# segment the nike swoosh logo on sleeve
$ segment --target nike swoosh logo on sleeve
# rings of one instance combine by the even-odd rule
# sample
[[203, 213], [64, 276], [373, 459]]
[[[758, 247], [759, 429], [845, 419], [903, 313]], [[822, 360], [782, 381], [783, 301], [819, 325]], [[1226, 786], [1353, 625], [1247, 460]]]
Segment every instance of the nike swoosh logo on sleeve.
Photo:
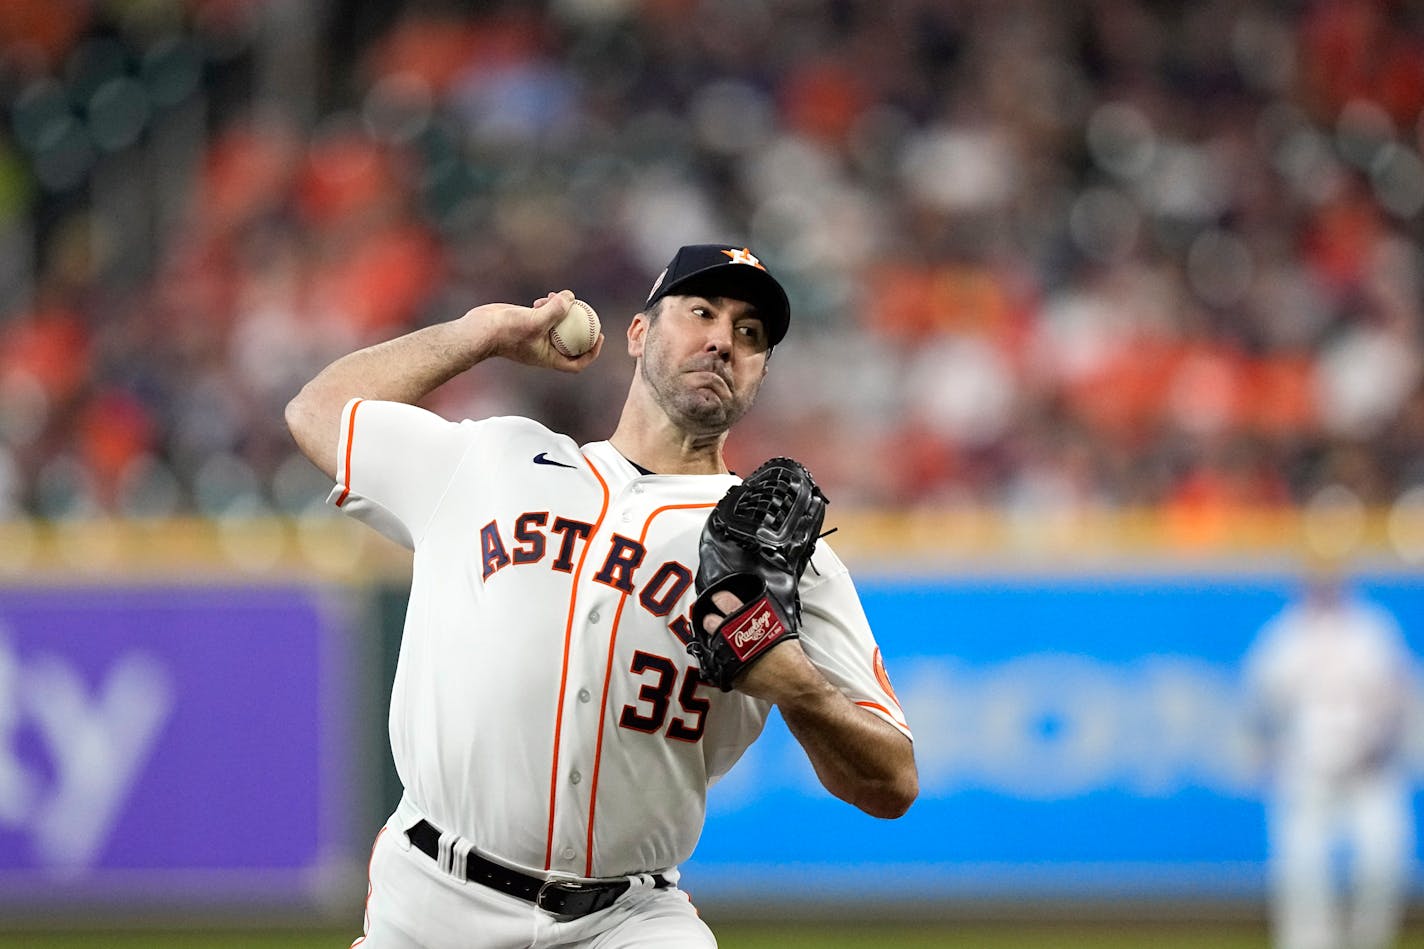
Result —
[[555, 466], [567, 468], [576, 468], [576, 466], [557, 461], [549, 458], [546, 452], [542, 452], [533, 457], [533, 462], [537, 464]]

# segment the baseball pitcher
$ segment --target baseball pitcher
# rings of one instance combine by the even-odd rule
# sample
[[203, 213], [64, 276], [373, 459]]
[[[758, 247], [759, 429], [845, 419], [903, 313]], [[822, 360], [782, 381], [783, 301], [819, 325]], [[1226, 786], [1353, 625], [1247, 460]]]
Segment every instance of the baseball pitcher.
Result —
[[679, 884], [678, 866], [690, 856], [702, 829], [707, 788], [736, 763], [776, 706], [827, 790], [872, 815], [891, 819], [905, 813], [919, 791], [910, 734], [847, 570], [822, 537], [826, 498], [804, 466], [775, 458], [741, 480], [723, 462], [726, 434], [751, 406], [791, 317], [782, 286], [747, 248], [707, 243], [679, 248], [626, 332], [635, 368], [622, 414], [609, 440], [582, 445], [525, 417], [448, 421], [416, 406], [425, 395], [456, 375], [495, 357], [576, 373], [598, 358], [604, 337], [578, 356], [549, 336], [576, 304], [570, 291], [549, 294], [527, 307], [497, 303], [345, 356], [316, 375], [287, 407], [287, 421], [300, 448], [335, 481], [331, 503], [413, 550], [412, 586], [389, 716], [390, 743], [405, 794], [374, 844], [362, 947], [370, 949], [591, 946], [614, 949], [715, 946], [715, 940]]

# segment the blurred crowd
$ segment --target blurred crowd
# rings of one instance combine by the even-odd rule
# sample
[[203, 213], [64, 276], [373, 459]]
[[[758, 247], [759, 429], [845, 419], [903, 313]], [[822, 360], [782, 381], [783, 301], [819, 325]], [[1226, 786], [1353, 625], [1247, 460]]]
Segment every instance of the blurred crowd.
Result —
[[804, 459], [836, 504], [900, 507], [977, 506], [1024, 512], [1151, 506], [1187, 512], [1289, 507], [1329, 491], [1382, 507], [1424, 491], [1424, 389], [1421, 385], [1421, 218], [1424, 196], [1424, 6], [1402, 0], [556, 0], [476, 4], [269, 0], [9, 0], [0, 13], [0, 516], [223, 514], [305, 510], [326, 496], [321, 477], [296, 455], [281, 418], [285, 401], [325, 363], [351, 349], [492, 301], [524, 302], [566, 287], [598, 307], [611, 341], [601, 362], [579, 379], [492, 363], [444, 388], [430, 404], [450, 416], [527, 413], [585, 440], [606, 437], [626, 391], [622, 330], [676, 245], [709, 239], [749, 244], [787, 284], [795, 314], [758, 406], [731, 438], [729, 458], [748, 469], [773, 453]]

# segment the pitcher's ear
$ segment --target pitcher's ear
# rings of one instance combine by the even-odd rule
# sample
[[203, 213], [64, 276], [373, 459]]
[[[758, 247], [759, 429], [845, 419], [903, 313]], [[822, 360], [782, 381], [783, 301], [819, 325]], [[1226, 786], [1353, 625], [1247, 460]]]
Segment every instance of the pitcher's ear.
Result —
[[650, 319], [648, 313], [639, 313], [634, 315], [628, 326], [627, 333], [628, 352], [630, 356], [636, 358], [641, 356], [650, 324]]

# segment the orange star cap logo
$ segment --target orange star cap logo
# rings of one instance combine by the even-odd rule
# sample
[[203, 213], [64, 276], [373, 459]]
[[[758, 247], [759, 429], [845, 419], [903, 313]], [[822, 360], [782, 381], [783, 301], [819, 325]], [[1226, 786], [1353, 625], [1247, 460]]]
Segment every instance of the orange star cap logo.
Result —
[[755, 255], [752, 254], [749, 249], [745, 248], [730, 250], [724, 249], [720, 251], [729, 257], [733, 263], [745, 264], [753, 266], [764, 271], [767, 270]]

